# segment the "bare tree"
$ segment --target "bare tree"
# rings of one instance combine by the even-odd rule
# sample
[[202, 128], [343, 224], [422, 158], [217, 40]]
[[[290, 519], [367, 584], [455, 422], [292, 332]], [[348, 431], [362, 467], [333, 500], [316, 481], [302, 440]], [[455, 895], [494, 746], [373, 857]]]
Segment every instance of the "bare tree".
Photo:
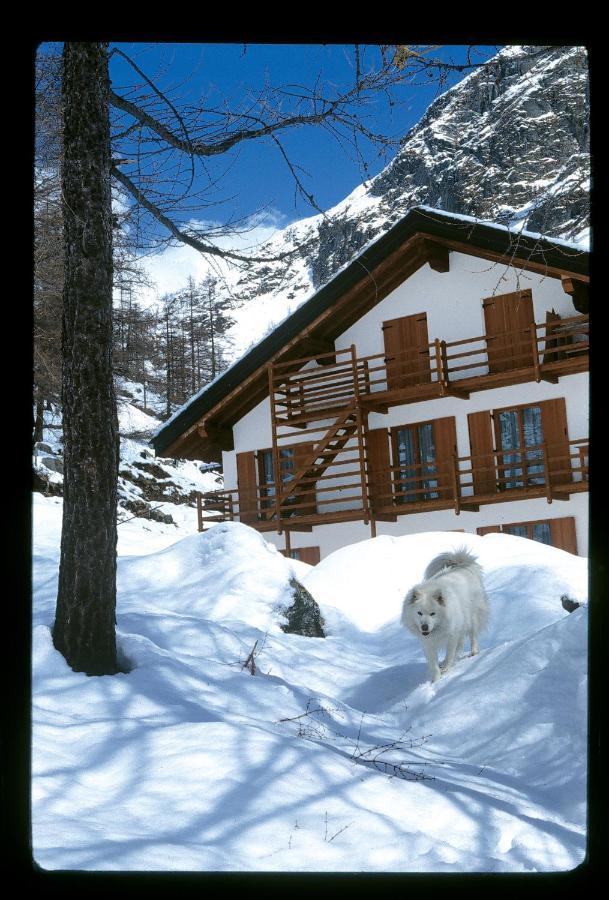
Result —
[[[43, 437], [43, 410], [60, 403], [61, 389], [61, 330], [64, 272], [64, 215], [61, 186], [62, 131], [61, 82], [61, 57], [54, 52], [38, 53], [35, 71], [35, 160], [34, 187], [34, 237], [33, 348], [34, 353], [33, 388], [35, 406], [34, 443]], [[127, 211], [122, 211], [114, 204], [112, 223], [113, 228], [114, 288], [121, 296], [131, 295], [147, 281], [142, 267], [135, 258], [122, 225]], [[138, 311], [133, 304], [131, 317], [136, 317]], [[126, 349], [119, 343], [119, 352]]]
[[43, 406], [50, 401], [59, 402], [61, 383], [60, 343], [63, 278], [63, 216], [61, 204], [61, 195], [57, 165], [60, 153], [60, 68], [56, 57], [44, 56], [37, 61], [35, 93], [36, 101], [36, 167], [34, 185], [34, 341], [34, 397], [36, 410], [33, 441], [42, 440]]

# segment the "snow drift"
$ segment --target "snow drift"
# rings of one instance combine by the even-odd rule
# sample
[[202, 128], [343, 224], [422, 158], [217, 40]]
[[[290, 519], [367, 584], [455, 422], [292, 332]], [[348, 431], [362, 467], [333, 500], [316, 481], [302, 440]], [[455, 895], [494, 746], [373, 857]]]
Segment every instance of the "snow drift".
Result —
[[[585, 855], [587, 641], [586, 560], [508, 535], [473, 536], [438, 533], [370, 540], [338, 551], [313, 568], [286, 559], [246, 525], [225, 524], [170, 544], [176, 529], [144, 531], [142, 523], [132, 523], [119, 560], [117, 625], [120, 650], [130, 673], [95, 679], [70, 671], [50, 639], [57, 564], [58, 498], [37, 498], [35, 506], [32, 804], [34, 858], [47, 869], [243, 871], [554, 871], [574, 868]], [[420, 644], [399, 626], [401, 598], [435, 554], [465, 541], [482, 563], [492, 611], [478, 658], [464, 659], [432, 686]], [[293, 572], [319, 602], [328, 630], [324, 640], [285, 634], [280, 626]], [[252, 677], [242, 665], [257, 641], [257, 675]], [[563, 593], [583, 604], [570, 615], [560, 605]]]

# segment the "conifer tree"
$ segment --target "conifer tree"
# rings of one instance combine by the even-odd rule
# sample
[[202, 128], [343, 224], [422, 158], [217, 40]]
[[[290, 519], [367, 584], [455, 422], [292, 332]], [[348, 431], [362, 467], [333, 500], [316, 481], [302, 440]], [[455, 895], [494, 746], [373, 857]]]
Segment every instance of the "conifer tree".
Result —
[[65, 43], [63, 55], [62, 95], [64, 131], [62, 173], [65, 244], [62, 333], [62, 395], [64, 442], [64, 495], [58, 594], [53, 634], [53, 643], [73, 669], [92, 675], [113, 674], [118, 671], [115, 631], [117, 515], [116, 511], [119, 450], [118, 422], [112, 370], [112, 246], [111, 161], [108, 104], [109, 81], [107, 48], [102, 43]]

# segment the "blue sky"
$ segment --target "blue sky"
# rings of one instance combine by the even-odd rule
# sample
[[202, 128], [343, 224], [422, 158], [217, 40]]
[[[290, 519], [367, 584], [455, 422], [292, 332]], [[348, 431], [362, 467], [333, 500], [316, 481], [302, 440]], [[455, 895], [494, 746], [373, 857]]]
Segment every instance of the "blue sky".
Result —
[[[282, 44], [144, 44], [123, 43], [115, 45], [132, 57], [142, 71], [180, 103], [199, 104], [203, 98], [207, 103], [238, 102], [261, 86], [267, 78], [271, 84], [297, 83], [311, 85], [318, 74], [326, 81], [349, 84], [353, 79], [352, 54], [349, 47], [338, 45]], [[239, 151], [209, 164], [208, 173], [223, 175], [214, 194], [214, 205], [201, 211], [197, 218], [224, 220], [246, 216], [266, 208], [279, 226], [316, 213], [314, 209], [295, 194], [293, 177], [276, 148], [269, 142], [251, 141]], [[364, 180], [366, 174], [352, 153], [318, 128], [298, 129], [282, 139], [306, 186], [322, 209], [328, 209], [339, 202]], [[381, 98], [368, 109], [371, 124], [396, 138], [404, 135], [421, 117], [432, 100], [465, 75], [454, 74], [442, 90], [434, 83], [406, 85], [399, 92], [400, 104], [391, 107]], [[111, 77], [116, 91], [123, 94], [137, 76], [122, 58], [115, 55], [111, 61]], [[378, 149], [364, 142], [362, 146], [370, 177], [375, 175], [388, 163], [395, 151], [379, 156]], [[439, 48], [437, 55], [460, 63], [465, 57], [465, 46]], [[498, 52], [498, 47], [479, 46], [476, 59], [481, 62]]]

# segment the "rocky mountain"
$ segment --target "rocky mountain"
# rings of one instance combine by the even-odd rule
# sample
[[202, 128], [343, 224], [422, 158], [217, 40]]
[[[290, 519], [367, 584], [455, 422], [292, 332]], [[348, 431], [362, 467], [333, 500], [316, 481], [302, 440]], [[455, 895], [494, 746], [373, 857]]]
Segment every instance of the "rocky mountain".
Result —
[[298, 247], [298, 258], [287, 271], [278, 264], [259, 264], [239, 277], [233, 289], [241, 299], [257, 298], [257, 320], [261, 320], [261, 300], [276, 323], [356, 255], [361, 248], [391, 226], [413, 206], [425, 205], [575, 242], [585, 243], [588, 235], [589, 193], [589, 159], [588, 70], [586, 49], [578, 47], [509, 46], [432, 103], [421, 120], [404, 137], [397, 156], [378, 176], [360, 187], [329, 212], [295, 223], [280, 232], [265, 247], [270, 253]]

